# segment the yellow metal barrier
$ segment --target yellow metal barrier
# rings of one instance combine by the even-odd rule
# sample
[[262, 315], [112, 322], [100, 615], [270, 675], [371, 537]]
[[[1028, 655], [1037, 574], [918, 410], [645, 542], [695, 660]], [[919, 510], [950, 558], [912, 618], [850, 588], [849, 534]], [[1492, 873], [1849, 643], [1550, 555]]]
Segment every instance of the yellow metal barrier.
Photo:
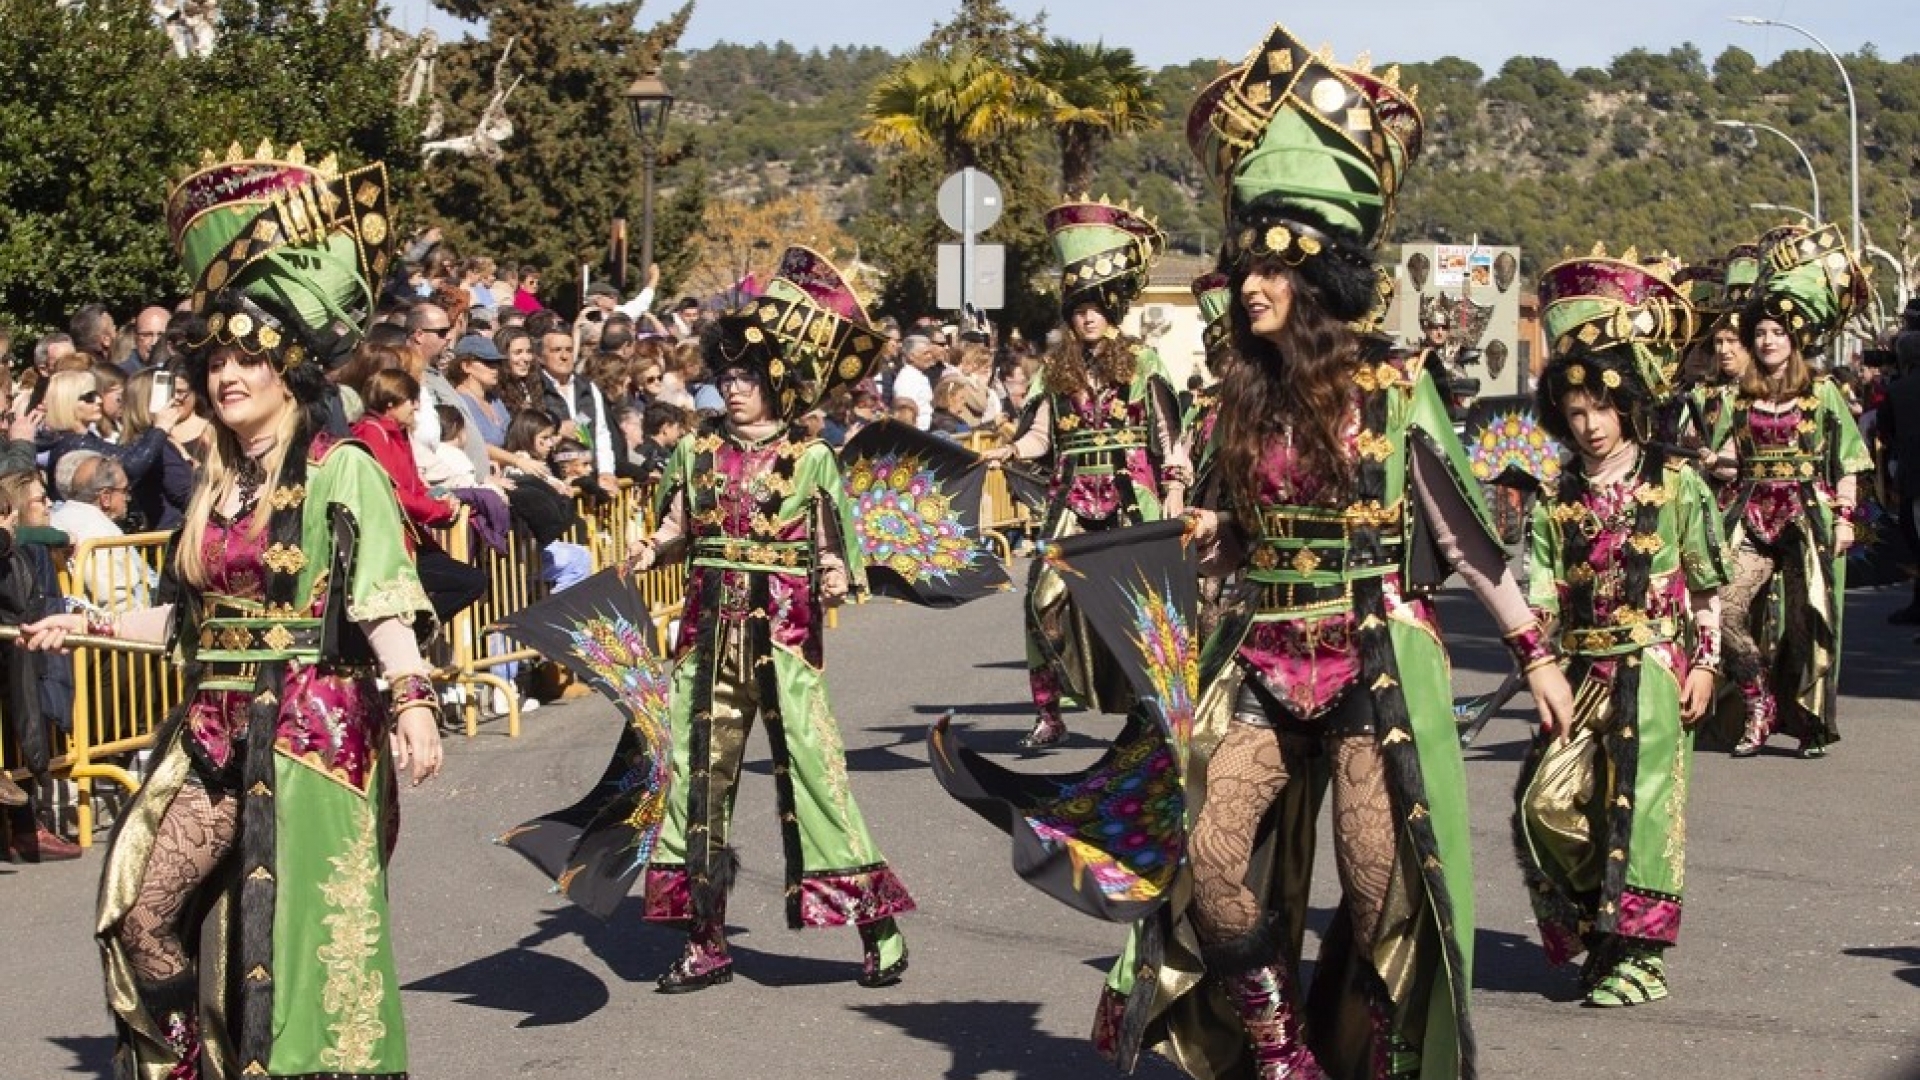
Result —
[[997, 466], [989, 466], [983, 484], [980, 517], [982, 534], [998, 547], [1003, 562], [1011, 562], [1011, 543], [1008, 532], [1024, 533], [1032, 527], [1032, 519], [1027, 507], [1014, 498], [1005, 472]]
[[[54, 760], [53, 771], [71, 778], [76, 788], [77, 841], [83, 848], [91, 845], [94, 830], [93, 781], [108, 780], [133, 793], [140, 783], [130, 770], [108, 759], [147, 750], [157, 729], [185, 695], [182, 671], [170, 655], [112, 650], [78, 649], [71, 654], [75, 694], [67, 752]], [[171, 533], [156, 532], [82, 542], [75, 551], [62, 582], [63, 593], [83, 599], [114, 614], [150, 605]]]

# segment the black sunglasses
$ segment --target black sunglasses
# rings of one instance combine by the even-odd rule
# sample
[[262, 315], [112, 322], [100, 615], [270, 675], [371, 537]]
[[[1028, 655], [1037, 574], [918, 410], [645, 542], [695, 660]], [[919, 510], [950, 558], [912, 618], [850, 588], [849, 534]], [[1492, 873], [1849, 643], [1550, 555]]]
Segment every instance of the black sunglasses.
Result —
[[103, 397], [99, 391], [88, 391], [80, 395], [77, 400], [82, 403], [99, 403]]

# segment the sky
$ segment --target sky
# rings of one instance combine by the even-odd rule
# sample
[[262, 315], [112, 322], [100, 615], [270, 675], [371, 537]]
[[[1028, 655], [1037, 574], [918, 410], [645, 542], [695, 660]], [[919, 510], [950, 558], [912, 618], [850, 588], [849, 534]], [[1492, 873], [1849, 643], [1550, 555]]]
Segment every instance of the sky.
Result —
[[[1071, 40], [1129, 47], [1144, 66], [1154, 68], [1206, 58], [1239, 60], [1256, 45], [1277, 16], [1305, 42], [1330, 45], [1342, 60], [1368, 50], [1376, 63], [1431, 60], [1450, 55], [1469, 59], [1492, 76], [1506, 59], [1517, 55], [1549, 57], [1566, 69], [1605, 65], [1635, 46], [1662, 52], [1690, 41], [1710, 60], [1735, 44], [1768, 64], [1783, 51], [1813, 46], [1790, 29], [1738, 26], [1728, 17], [1745, 14], [1799, 23], [1844, 55], [1872, 43], [1884, 60], [1920, 53], [1920, 5], [1909, 0], [1799, 0], [1671, 0], [1646, 7], [1611, 8], [1527, 0], [1372, 0], [1297, 7], [1253, 0], [1212, 0], [1199, 18], [1176, 17], [1184, 5], [1124, 0], [1002, 0], [1008, 9], [1025, 18], [1045, 11], [1049, 33]], [[681, 47], [694, 50], [722, 42], [740, 44], [787, 42], [803, 50], [841, 45], [876, 45], [898, 53], [912, 48], [958, 8], [958, 0], [814, 0], [799, 4], [768, 0], [698, 0]], [[480, 31], [432, 10], [426, 0], [389, 0], [395, 23], [409, 31], [431, 24], [445, 39]], [[678, 0], [648, 0], [640, 15], [643, 25], [671, 14]]]

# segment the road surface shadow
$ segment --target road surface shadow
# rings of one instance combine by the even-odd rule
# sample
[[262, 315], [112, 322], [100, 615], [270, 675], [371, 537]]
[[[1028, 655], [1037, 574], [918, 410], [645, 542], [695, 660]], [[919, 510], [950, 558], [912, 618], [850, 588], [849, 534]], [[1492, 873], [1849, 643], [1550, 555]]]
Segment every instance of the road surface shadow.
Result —
[[[895, 740], [884, 745], [846, 748], [844, 756], [850, 773], [874, 773], [924, 770], [927, 764], [924, 757], [901, 752], [901, 748], [918, 748], [923, 745], [928, 724], [903, 724], [870, 728], [861, 730], [893, 735]], [[771, 775], [772, 766], [770, 758], [764, 755], [765, 743], [757, 741], [764, 736], [749, 736], [748, 753], [753, 758], [742, 765], [742, 771], [764, 776]]]
[[1911, 985], [1920, 986], [1920, 947], [1909, 946], [1897, 947], [1858, 948], [1842, 950], [1845, 955], [1890, 960], [1902, 966], [1893, 972], [1894, 977]]
[[[1038, 1003], [1015, 1001], [955, 1001], [911, 1004], [853, 1006], [854, 1010], [872, 1019], [892, 1026], [910, 1037], [947, 1048], [953, 1063], [941, 1074], [944, 1080], [976, 1080], [987, 1075], [1015, 1080], [1058, 1080], [1062, 1076], [1100, 1075], [1112, 1069], [1096, 1055], [1087, 1036], [1065, 1037], [1037, 1030]], [[1133, 1076], [1153, 1080], [1180, 1076], [1165, 1060], [1145, 1054]], [[1085, 1025], [1090, 1028], [1094, 1002], [1087, 1002]]]
[[64, 1071], [89, 1076], [106, 1076], [110, 1073], [116, 1040], [110, 1036], [50, 1037], [49, 1043], [67, 1050], [74, 1056], [74, 1063]]
[[1568, 1002], [1579, 1000], [1582, 996], [1572, 969], [1556, 969], [1548, 964], [1544, 950], [1538, 942], [1523, 935], [1481, 927], [1475, 929], [1474, 989], [1503, 993], [1534, 994], [1551, 1001]]
[[523, 1015], [514, 1027], [529, 1028], [571, 1024], [591, 1016], [609, 1003], [610, 991], [603, 979], [575, 962], [517, 946], [406, 984], [402, 989], [455, 996], [457, 1003]]

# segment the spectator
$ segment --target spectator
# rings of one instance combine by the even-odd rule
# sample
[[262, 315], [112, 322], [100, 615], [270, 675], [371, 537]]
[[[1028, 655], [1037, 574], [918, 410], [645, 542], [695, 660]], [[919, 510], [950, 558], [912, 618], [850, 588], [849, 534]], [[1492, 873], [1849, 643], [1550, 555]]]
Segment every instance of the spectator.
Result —
[[[516, 465], [508, 467], [507, 476], [515, 482], [507, 497], [514, 516], [528, 527], [541, 554], [541, 579], [558, 591], [572, 586], [592, 572], [591, 553], [584, 547], [561, 539], [582, 525], [566, 484], [555, 477], [525, 470]], [[535, 409], [516, 413], [508, 429], [507, 451], [544, 462], [562, 440], [560, 426], [554, 415]]]
[[469, 257], [463, 265], [461, 274], [462, 286], [467, 290], [470, 306], [475, 309], [483, 309], [490, 312], [498, 306], [498, 299], [492, 288], [496, 269], [495, 261], [485, 256]]
[[497, 351], [506, 358], [497, 389], [499, 396], [511, 413], [538, 406], [544, 393], [541, 377], [536, 368], [536, 344], [523, 327], [504, 325], [494, 335], [493, 342]]
[[100, 396], [100, 418], [94, 425], [95, 432], [108, 441], [117, 444], [124, 443], [124, 422], [126, 377], [117, 365], [95, 362], [92, 370]]
[[[128, 527], [137, 531], [145, 529], [170, 530], [181, 524], [192, 488], [195, 461], [204, 455], [204, 446], [196, 452], [191, 440], [206, 440], [210, 429], [208, 422], [192, 410], [196, 400], [186, 378], [173, 380], [173, 391], [161, 408], [172, 407], [181, 418], [160, 445], [159, 469], [149, 469], [137, 484], [132, 484]], [[132, 444], [154, 427], [153, 388], [161, 372], [150, 367], [135, 374], [126, 383], [126, 394], [124, 443]]]
[[[81, 855], [79, 847], [58, 834], [43, 812], [51, 806], [52, 725], [59, 713], [50, 708], [44, 691], [52, 665], [67, 658], [41, 655], [0, 641], [0, 682], [4, 689], [4, 711], [12, 748], [32, 777], [31, 790], [0, 790], [0, 802], [13, 808], [8, 856], [14, 861], [31, 863], [76, 859]], [[59, 597], [52, 564], [43, 546], [25, 542], [25, 532], [48, 527], [48, 499], [38, 474], [30, 469], [0, 475], [0, 624], [17, 626], [39, 620]]]
[[35, 370], [41, 380], [51, 374], [55, 364], [76, 352], [74, 340], [69, 334], [55, 332], [42, 336], [36, 343], [33, 356]]
[[[1916, 509], [1920, 504], [1920, 307], [1908, 308], [1910, 327], [1894, 338], [1893, 347], [1898, 374], [1888, 388], [1885, 402], [1878, 411], [1878, 428], [1882, 443], [1892, 451], [1893, 484], [1889, 493], [1895, 499], [1898, 525], [1913, 557], [1920, 557], [1920, 523], [1916, 523]], [[1896, 625], [1920, 625], [1920, 575], [1916, 575], [1910, 605], [1891, 614], [1887, 621]]]
[[684, 342], [697, 340], [703, 325], [702, 306], [699, 300], [692, 296], [684, 296], [677, 303], [667, 325], [670, 333], [678, 340]]
[[87, 354], [93, 359], [100, 362], [108, 362], [117, 332], [115, 321], [105, 305], [98, 303], [88, 303], [77, 310], [70, 321], [71, 339], [76, 350]]
[[153, 416], [154, 426], [128, 445], [120, 446], [101, 438], [93, 429], [101, 418], [101, 396], [95, 376], [89, 371], [60, 371], [49, 378], [44, 401], [46, 412], [39, 443], [46, 456], [46, 477], [51, 480], [64, 454], [86, 448], [119, 459], [129, 477], [138, 485], [159, 464], [163, 446], [180, 413], [171, 407]]
[[547, 310], [538, 297], [538, 293], [541, 281], [538, 269], [532, 266], [522, 266], [518, 273], [516, 289], [513, 296], [512, 305], [515, 309], [528, 315]]
[[608, 423], [605, 402], [598, 388], [585, 379], [577, 377], [573, 337], [562, 328], [546, 331], [541, 340], [540, 360], [544, 382], [542, 406], [546, 412], [560, 419], [560, 436], [577, 441], [592, 452], [592, 464], [600, 489], [609, 496], [617, 492], [617, 479], [614, 474], [613, 433]]
[[435, 405], [439, 417], [442, 440], [431, 457], [420, 462], [421, 477], [432, 492], [450, 492], [479, 486], [480, 479], [462, 445], [466, 422], [465, 414], [459, 408], [449, 405]]
[[970, 433], [971, 427], [961, 413], [966, 388], [962, 379], [950, 378], [942, 381], [934, 391], [934, 407], [927, 430], [955, 439]]
[[918, 404], [910, 398], [896, 398], [890, 409], [889, 415], [893, 420], [918, 427], [920, 426], [920, 416]]
[[[50, 514], [50, 525], [66, 534], [76, 547], [90, 540], [107, 540], [125, 537], [123, 523], [128, 513], [129, 493], [125, 472], [118, 462], [92, 451], [78, 451], [63, 458], [55, 486], [61, 498]], [[113, 615], [151, 605], [156, 578], [129, 548], [94, 552], [84, 568], [88, 596]]]
[[642, 417], [643, 452], [638, 463], [648, 485], [657, 482], [673, 449], [691, 428], [691, 421], [685, 409], [665, 402], [655, 402], [648, 405]]
[[442, 625], [479, 598], [487, 589], [487, 578], [480, 570], [449, 557], [432, 531], [454, 524], [460, 504], [452, 495], [437, 498], [427, 490], [414, 454], [410, 433], [420, 397], [419, 381], [402, 369], [382, 369], [371, 374], [362, 393], [366, 414], [352, 426], [353, 435], [363, 443], [392, 479], [403, 515], [410, 525], [409, 546], [414, 550], [420, 579]]
[[170, 353], [166, 336], [172, 316], [164, 307], [150, 306], [139, 311], [134, 324], [134, 350], [121, 367], [124, 373], [130, 376], [141, 370], [165, 365]]
[[[448, 376], [457, 395], [455, 405], [478, 435], [489, 464], [506, 464], [504, 448], [506, 429], [512, 413], [498, 393], [506, 360], [491, 340], [475, 334], [464, 338], [456, 345]], [[490, 472], [475, 470], [478, 476], [485, 477]]]
[[922, 430], [928, 430], [933, 414], [933, 384], [930, 380], [929, 370], [938, 356], [939, 349], [925, 336], [915, 334], [904, 337], [902, 347], [902, 366], [895, 376], [893, 384], [893, 398], [896, 405], [903, 399], [914, 403], [917, 426]]

